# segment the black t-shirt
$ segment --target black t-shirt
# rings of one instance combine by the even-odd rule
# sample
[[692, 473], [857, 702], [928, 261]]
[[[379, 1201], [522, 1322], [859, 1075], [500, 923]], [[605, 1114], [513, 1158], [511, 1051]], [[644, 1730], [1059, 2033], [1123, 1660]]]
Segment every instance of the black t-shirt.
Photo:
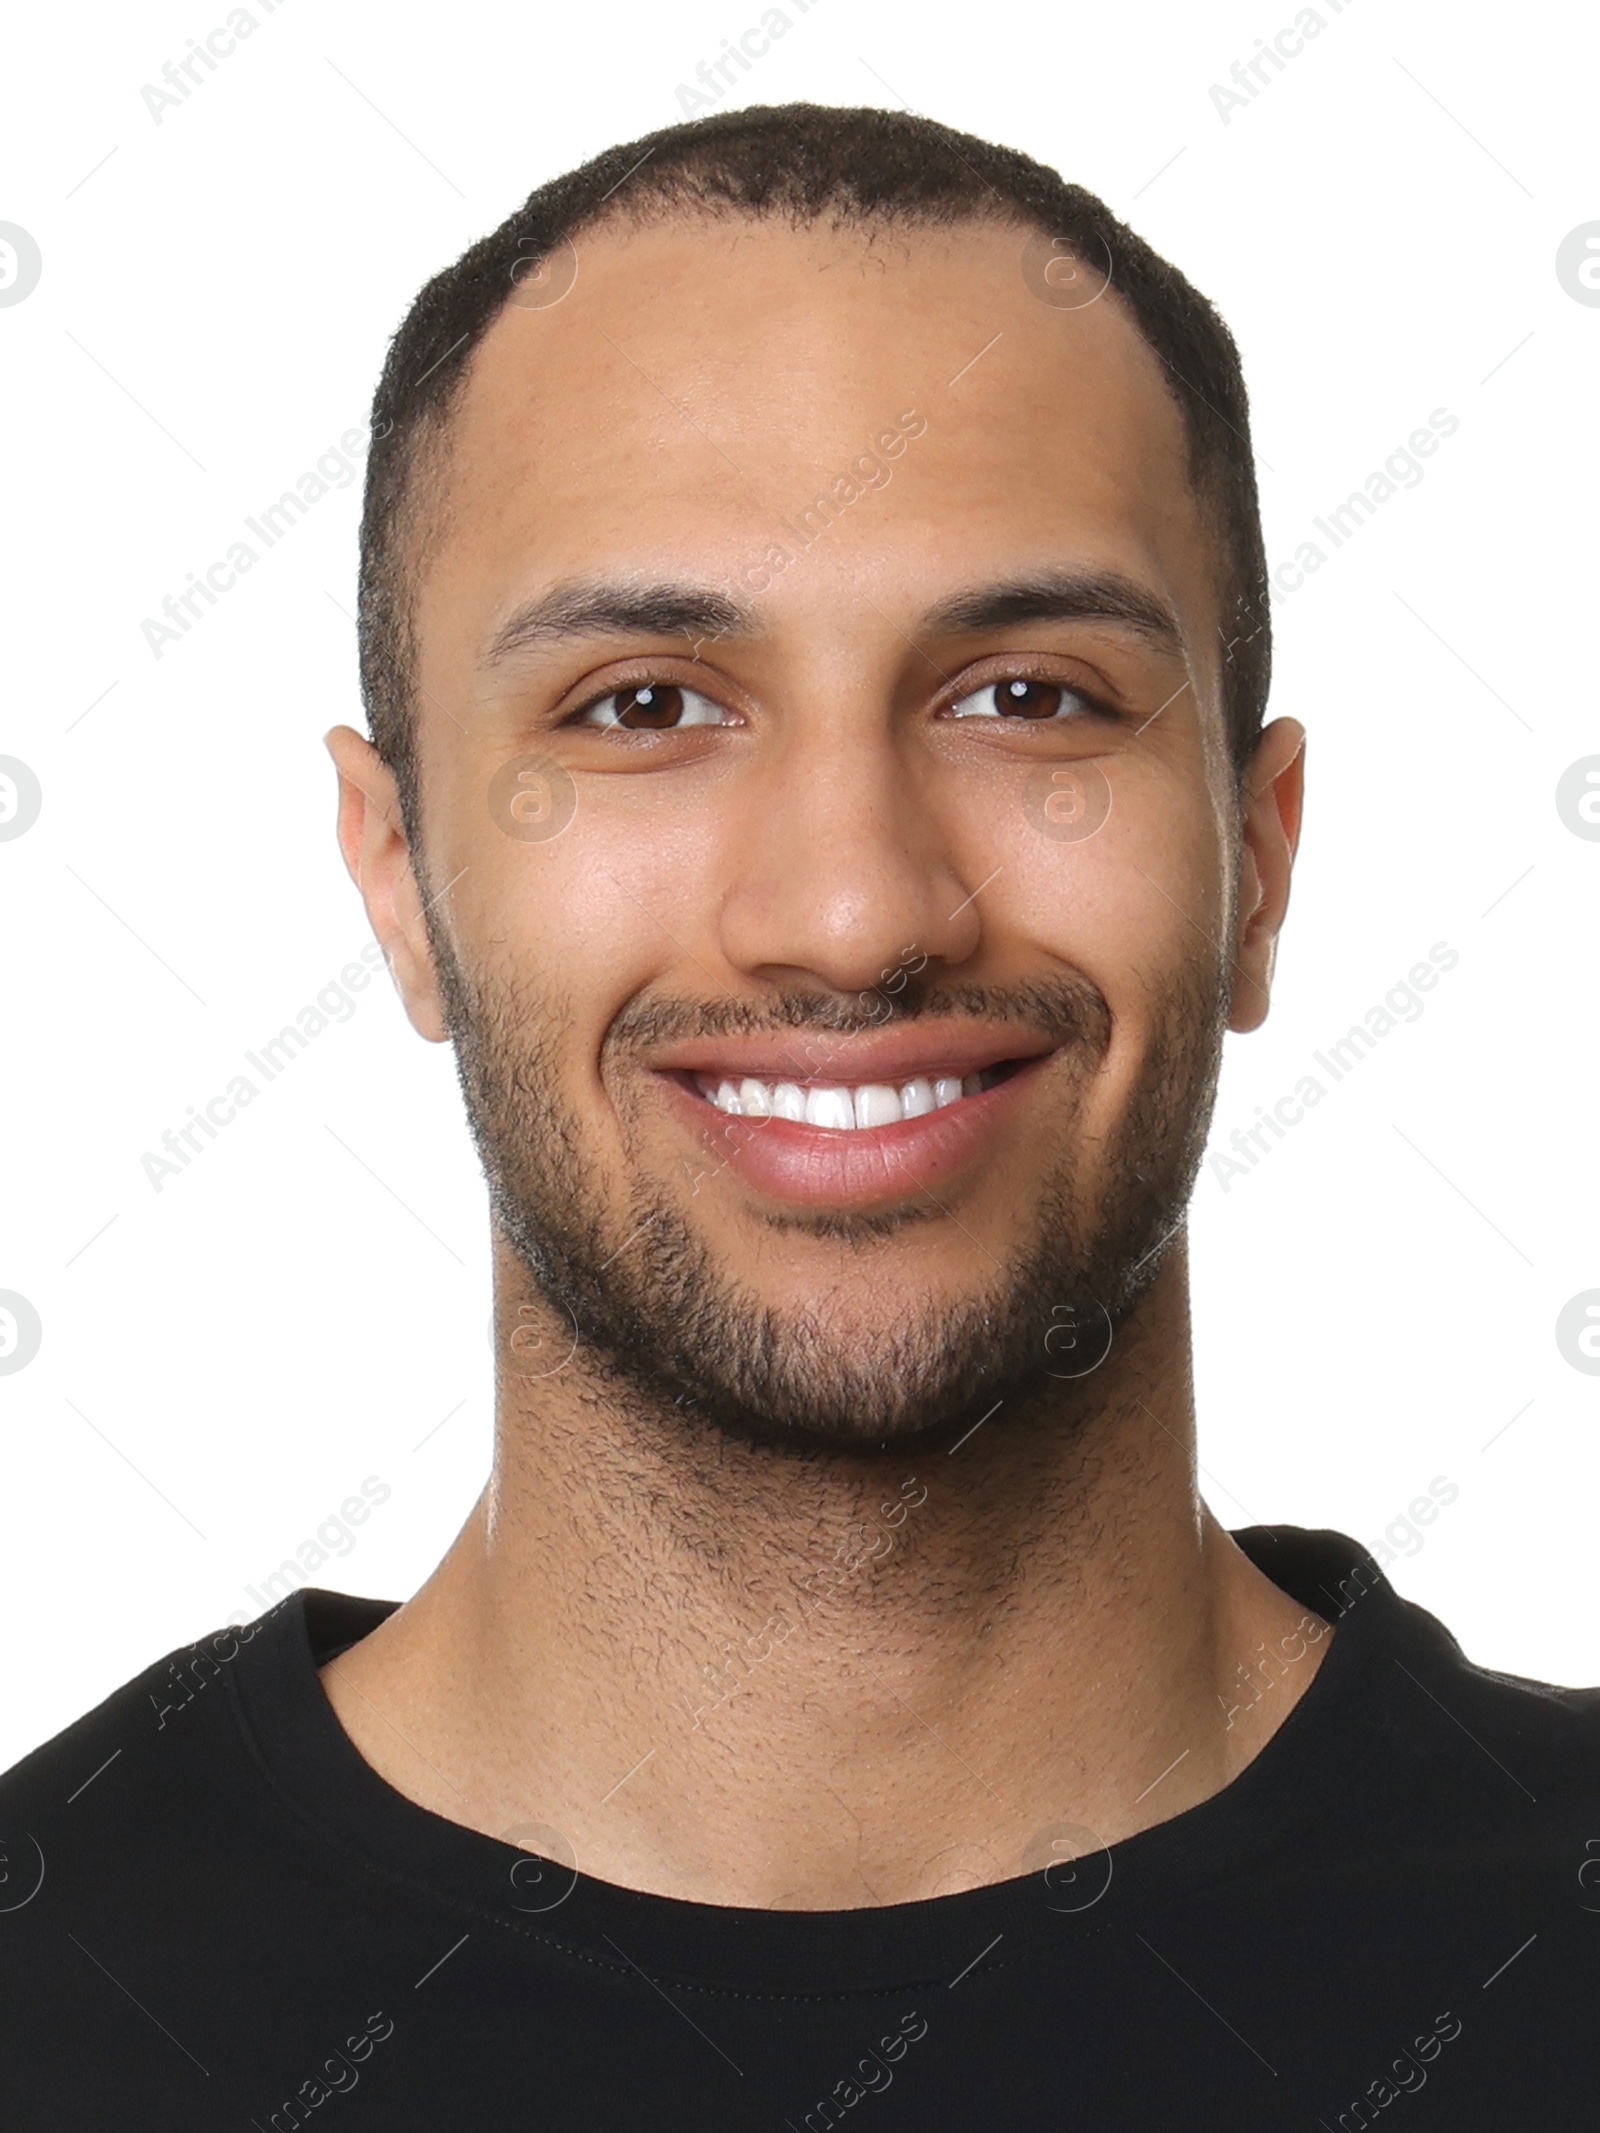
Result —
[[1336, 1534], [1255, 1527], [1235, 1537], [1273, 1581], [1339, 1627], [1307, 1693], [1253, 1762], [1222, 1793], [1110, 1850], [965, 1894], [847, 1912], [773, 1912], [668, 1900], [595, 1880], [429, 1813], [388, 1786], [356, 1753], [325, 1698], [315, 1668], [383, 1620], [385, 1604], [303, 1591], [249, 1629], [223, 1633], [158, 1664], [0, 1781], [0, 2121], [11, 2133], [315, 2127], [317, 2133], [551, 2127], [564, 2133], [941, 2129], [1305, 2129], [1594, 2129], [1600, 2116], [1600, 1692], [1552, 1688], [1474, 1668], [1433, 1617], [1399, 1597], [1357, 1545]]

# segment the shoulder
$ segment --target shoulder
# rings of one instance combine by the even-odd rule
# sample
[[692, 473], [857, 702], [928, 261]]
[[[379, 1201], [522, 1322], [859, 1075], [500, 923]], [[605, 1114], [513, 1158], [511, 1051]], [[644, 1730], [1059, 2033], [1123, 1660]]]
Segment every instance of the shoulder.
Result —
[[0, 1804], [53, 1799], [62, 1782], [74, 1776], [83, 1760], [99, 1750], [117, 1756], [131, 1751], [137, 1759], [141, 1750], [171, 1731], [192, 1708], [203, 1704], [229, 1668], [256, 1639], [275, 1624], [278, 1609], [273, 1614], [244, 1625], [231, 1624], [172, 1651], [152, 1663], [82, 1717], [0, 1776]]
[[1423, 1606], [1402, 1596], [1366, 1549], [1345, 1535], [1327, 1531], [1256, 1527], [1233, 1535], [1257, 1566], [1334, 1630], [1325, 1668], [1330, 1688], [1338, 1684], [1338, 1711], [1378, 1759], [1394, 1808], [1402, 1813], [1408, 1800], [1436, 1838], [1518, 1803], [1587, 1808], [1600, 1778], [1600, 1688], [1565, 1686], [1480, 1665], [1469, 1658], [1452, 1632]]
[[[1434, 1615], [1390, 1589], [1374, 1612], [1366, 1659], [1371, 1706], [1378, 1719], [1370, 1740], [1388, 1810], [1383, 1833], [1370, 1833], [1393, 1856], [1409, 1856], [1421, 1873], [1474, 1880], [1487, 1904], [1494, 1887], [1554, 1906], [1552, 1916], [1600, 1908], [1600, 1837], [1593, 1806], [1600, 1786], [1600, 1689], [1560, 1685], [1476, 1664]], [[1380, 1598], [1375, 1593], [1351, 1610], [1354, 1618]]]
[[[248, 2070], [266, 2092], [277, 2079], [285, 2025], [330, 2000], [359, 1931], [307, 1936], [307, 1906], [330, 1889], [340, 1918], [365, 1917], [353, 1874], [340, 1881], [333, 1852], [268, 1763], [253, 1712], [279, 1676], [315, 1695], [315, 1652], [307, 1637], [307, 1594], [297, 1594], [257, 1622], [218, 1630], [159, 1659], [0, 1778], [0, 2040], [8, 2126], [216, 2124], [223, 2067]], [[241, 1965], [256, 1981], [242, 1990]]]
[[[281, 1609], [253, 1624], [223, 1628], [159, 1658], [95, 1708], [0, 1776], [0, 1914], [56, 1912], [58, 1895], [70, 1902], [96, 1888], [133, 1887], [179, 1853], [220, 1840], [241, 1793], [250, 1791], [251, 1761], [227, 1675], [256, 1643], [282, 1633]], [[20, 1946], [15, 1929], [0, 1945], [0, 1957]]]
[[1422, 1641], [1420, 1650], [1390, 1655], [1419, 1698], [1435, 1707], [1430, 1732], [1445, 1728], [1486, 1754], [1504, 1755], [1506, 1771], [1519, 1770], [1542, 1785], [1546, 1797], [1592, 1800], [1600, 1771], [1600, 1688], [1564, 1686], [1484, 1667], [1469, 1660], [1454, 1639], [1428, 1615], [1422, 1621], [1438, 1633], [1437, 1640]]

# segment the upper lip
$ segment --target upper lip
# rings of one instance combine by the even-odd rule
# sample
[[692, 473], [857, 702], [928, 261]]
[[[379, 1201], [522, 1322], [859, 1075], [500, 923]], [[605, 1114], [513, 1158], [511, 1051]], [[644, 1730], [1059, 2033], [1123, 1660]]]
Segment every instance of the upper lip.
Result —
[[750, 1077], [769, 1084], [785, 1082], [824, 1086], [877, 1084], [898, 1085], [919, 1077], [962, 1076], [1004, 1063], [1040, 1058], [1056, 1046], [1023, 1028], [974, 1025], [964, 1028], [930, 1022], [927, 1026], [908, 1025], [848, 1035], [798, 1029], [712, 1039], [686, 1039], [653, 1052], [647, 1064], [658, 1072], [699, 1072], [731, 1079]]

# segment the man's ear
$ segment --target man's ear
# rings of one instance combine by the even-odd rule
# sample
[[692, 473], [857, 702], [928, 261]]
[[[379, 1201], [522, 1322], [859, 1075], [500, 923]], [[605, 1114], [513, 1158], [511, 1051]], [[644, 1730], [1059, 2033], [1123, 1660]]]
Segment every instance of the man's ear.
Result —
[[1243, 1033], [1257, 1028], [1266, 1018], [1277, 939], [1287, 910], [1293, 863], [1299, 840], [1303, 797], [1305, 730], [1296, 720], [1282, 717], [1266, 727], [1242, 780], [1242, 842], [1233, 986], [1228, 1027]]
[[394, 775], [370, 742], [349, 726], [337, 726], [324, 739], [339, 775], [338, 838], [347, 868], [357, 886], [411, 1022], [421, 1035], [433, 1041], [447, 1041], [448, 1033], [423, 915], [424, 905], [402, 820]]

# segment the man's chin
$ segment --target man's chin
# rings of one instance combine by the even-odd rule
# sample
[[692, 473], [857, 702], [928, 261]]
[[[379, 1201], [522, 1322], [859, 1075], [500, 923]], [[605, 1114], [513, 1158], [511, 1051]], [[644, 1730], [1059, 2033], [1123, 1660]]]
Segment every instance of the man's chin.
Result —
[[894, 1461], [916, 1454], [950, 1450], [981, 1425], [1006, 1415], [1005, 1428], [1043, 1401], [1052, 1406], [1076, 1405], [1071, 1387], [1057, 1382], [1032, 1310], [1003, 1337], [992, 1306], [971, 1298], [941, 1308], [922, 1296], [889, 1319], [879, 1310], [819, 1326], [811, 1315], [768, 1308], [728, 1310], [726, 1297], [716, 1327], [657, 1326], [655, 1339], [589, 1341], [585, 1370], [639, 1411], [690, 1435], [710, 1433], [752, 1449], [799, 1460]]
[[1038, 1390], [1030, 1386], [1026, 1395], [939, 1398], [883, 1403], [881, 1388], [829, 1398], [807, 1389], [776, 1390], [766, 1403], [755, 1406], [731, 1387], [703, 1385], [695, 1393], [670, 1393], [665, 1385], [647, 1388], [635, 1382], [631, 1390], [644, 1394], [658, 1414], [669, 1414], [688, 1435], [710, 1433], [750, 1450], [806, 1462], [892, 1463], [933, 1452], [947, 1453], [1000, 1408], [1016, 1407]]
[[[775, 1455], [802, 1460], [888, 1461], [952, 1448], [978, 1427], [1011, 1433], [1029, 1416], [1067, 1428], [1099, 1403], [1103, 1385], [1072, 1382], [1096, 1375], [1109, 1347], [1113, 1313], [1120, 1319], [1117, 1270], [1130, 1260], [1120, 1238], [1108, 1252], [1084, 1252], [1064, 1179], [1046, 1187], [1029, 1248], [985, 1276], [940, 1281], [926, 1253], [916, 1273], [884, 1263], [836, 1272], [825, 1294], [763, 1290], [738, 1274], [680, 1209], [647, 1201], [628, 1209], [630, 1229], [621, 1248], [582, 1218], [579, 1199], [556, 1221], [544, 1196], [498, 1196], [503, 1233], [548, 1303], [563, 1308], [577, 1331], [576, 1367], [597, 1395], [631, 1411], [638, 1421], [689, 1440], [709, 1434]], [[1155, 1263], [1147, 1235], [1137, 1241], [1149, 1272]]]

